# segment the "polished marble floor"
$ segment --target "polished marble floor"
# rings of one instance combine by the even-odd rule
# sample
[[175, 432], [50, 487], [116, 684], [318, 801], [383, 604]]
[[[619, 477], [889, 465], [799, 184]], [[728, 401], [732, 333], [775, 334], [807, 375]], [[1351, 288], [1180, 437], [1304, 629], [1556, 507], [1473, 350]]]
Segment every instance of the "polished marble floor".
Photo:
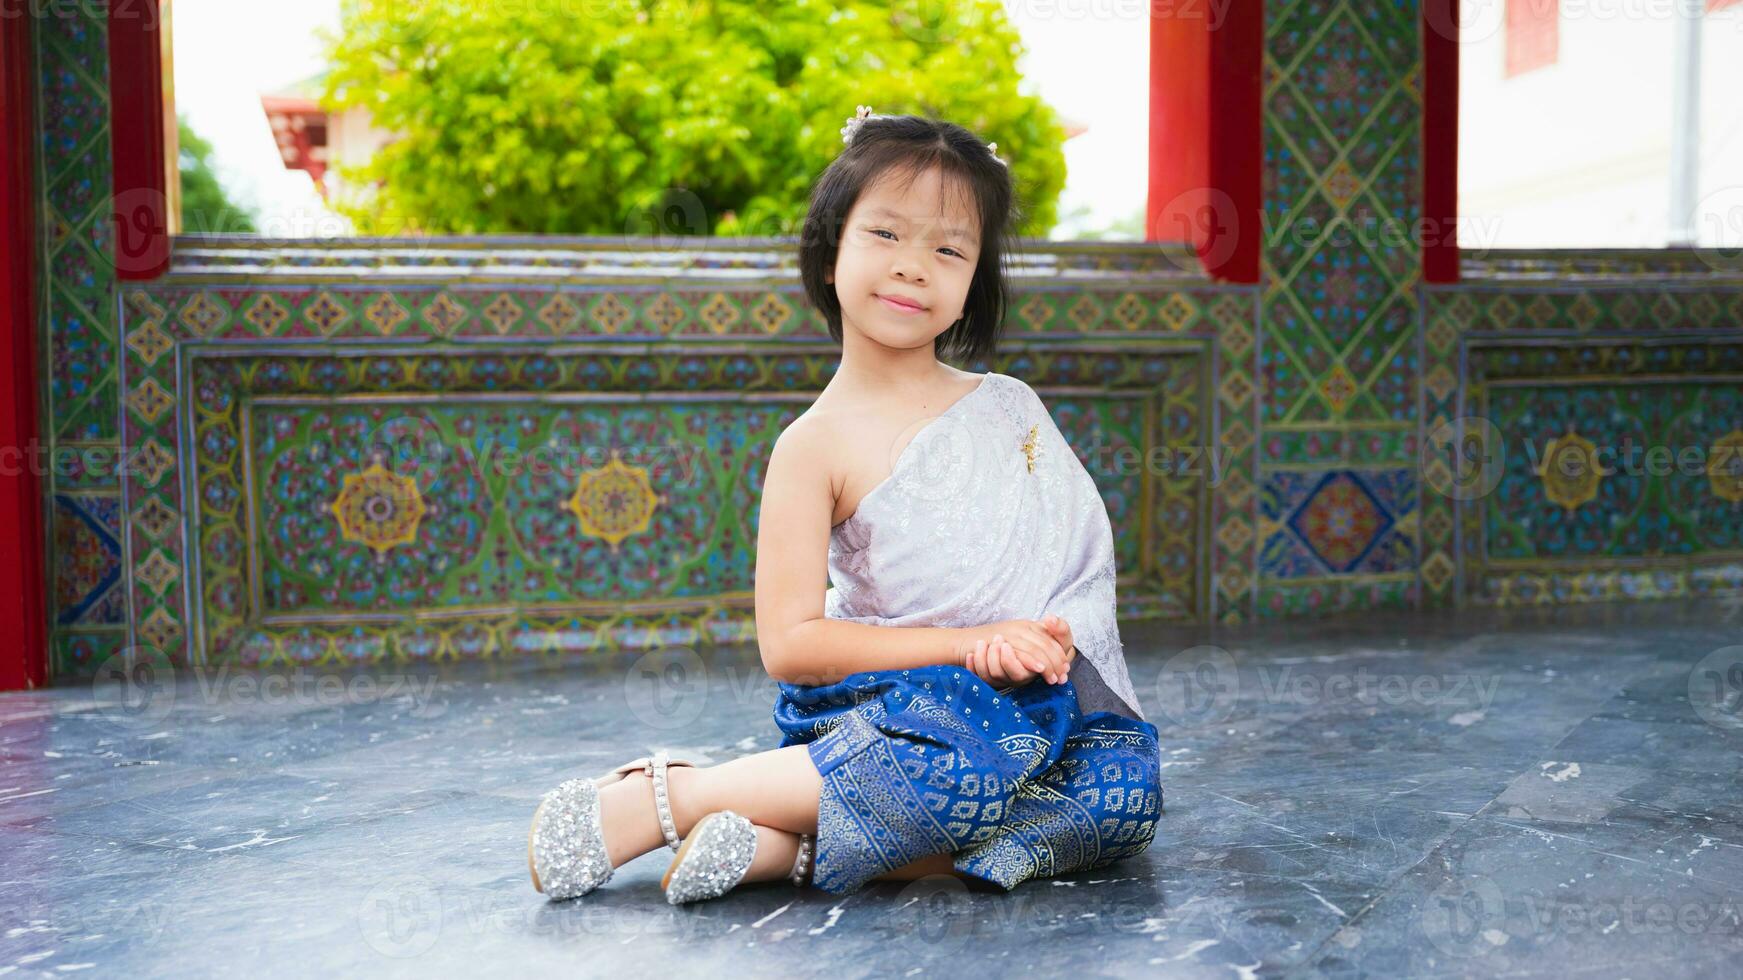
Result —
[[597, 774], [656, 745], [715, 762], [779, 744], [770, 713], [775, 691], [749, 648], [680, 649], [562, 666], [528, 663], [320, 676], [295, 670], [209, 672], [163, 684], [85, 684], [0, 696], [0, 976], [557, 975], [980, 976], [999, 973], [1097, 976], [1743, 976], [1743, 604], [1712, 600], [1567, 608], [1548, 612], [1362, 616], [1225, 630], [1129, 624], [1124, 629], [1132, 675], [1162, 736], [1166, 815], [1148, 853], [1098, 872], [1029, 883], [1008, 894], [968, 891], [950, 881], [884, 882], [847, 897], [766, 884], [687, 908], [668, 907], [657, 888], [669, 851], [628, 863], [606, 887], [572, 903], [549, 903], [531, 889], [525, 866], [525, 826], [538, 796], [564, 776]]

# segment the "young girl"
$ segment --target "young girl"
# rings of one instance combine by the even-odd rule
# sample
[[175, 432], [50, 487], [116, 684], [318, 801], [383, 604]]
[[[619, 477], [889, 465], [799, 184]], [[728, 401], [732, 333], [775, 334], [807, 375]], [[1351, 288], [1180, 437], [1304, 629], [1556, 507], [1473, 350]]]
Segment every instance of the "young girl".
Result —
[[721, 895], [742, 882], [788, 879], [840, 894], [874, 880], [949, 874], [1009, 890], [1026, 879], [1102, 867], [1148, 847], [1162, 806], [1157, 731], [1140, 713], [1115, 623], [1113, 535], [1099, 492], [1032, 389], [1014, 376], [957, 371], [939, 359], [976, 360], [993, 353], [1008, 297], [1002, 266], [1018, 214], [1009, 171], [992, 146], [953, 124], [910, 116], [872, 116], [864, 105], [843, 131], [846, 148], [815, 185], [799, 249], [804, 286], [843, 349], [839, 369], [812, 406], [785, 429], [773, 448], [763, 486], [756, 575], [757, 630], [763, 663], [780, 688], [774, 715], [783, 747], [705, 768], [656, 752], [594, 780], [570, 779], [547, 795], [533, 818], [528, 850], [534, 885], [553, 899], [579, 896], [609, 880], [615, 867], [665, 843], [677, 852], [661, 884], [673, 904]]

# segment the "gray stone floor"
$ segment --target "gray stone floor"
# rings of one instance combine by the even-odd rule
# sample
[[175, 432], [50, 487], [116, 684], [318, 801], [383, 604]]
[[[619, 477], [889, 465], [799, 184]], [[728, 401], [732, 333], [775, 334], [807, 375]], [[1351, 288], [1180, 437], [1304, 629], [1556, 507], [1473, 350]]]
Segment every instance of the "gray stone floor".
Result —
[[880, 883], [850, 897], [764, 884], [697, 906], [669, 908], [657, 889], [669, 851], [630, 862], [602, 889], [571, 903], [548, 903], [529, 887], [524, 832], [537, 797], [564, 776], [597, 774], [656, 745], [715, 762], [779, 744], [770, 713], [775, 691], [748, 647], [677, 651], [552, 667], [532, 663], [344, 674], [324, 683], [291, 669], [185, 676], [148, 694], [88, 684], [0, 697], [0, 975], [254, 976], [371, 975], [713, 974], [738, 970], [838, 977], [1026, 973], [1232, 977], [1299, 975], [1740, 976], [1743, 965], [1743, 648], [1743, 605], [1711, 601], [1568, 608], [1543, 613], [1371, 616], [1220, 631], [1130, 624], [1124, 630], [1133, 677], [1162, 733], [1166, 811], [1155, 844], [1142, 857], [1093, 873], [1029, 883], [1008, 894], [964, 890], [949, 882]]

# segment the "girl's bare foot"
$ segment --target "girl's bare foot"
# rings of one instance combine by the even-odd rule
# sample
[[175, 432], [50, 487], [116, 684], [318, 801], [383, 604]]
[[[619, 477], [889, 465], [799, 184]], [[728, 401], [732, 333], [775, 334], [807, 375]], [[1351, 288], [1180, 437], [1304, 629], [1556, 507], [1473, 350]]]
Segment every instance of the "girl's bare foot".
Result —
[[[599, 793], [601, 826], [608, 857], [613, 867], [617, 867], [666, 843], [655, 806], [651, 778], [638, 771], [602, 789]], [[667, 798], [672, 807], [675, 828], [680, 839], [687, 836], [694, 819], [686, 820], [678, 804], [689, 781], [685, 777], [694, 773], [685, 767], [672, 767], [667, 770]]]
[[757, 833], [757, 850], [751, 866], [746, 874], [745, 880], [758, 882], [783, 880], [789, 877], [793, 870], [799, 847], [799, 835], [778, 829], [758, 825], [755, 829]]
[[534, 887], [537, 892], [543, 893], [543, 888], [536, 869], [534, 857], [534, 841], [533, 828], [537, 827], [540, 816], [544, 808], [544, 802], [541, 801], [534, 814], [528, 829], [527, 848], [527, 857], [529, 869]]

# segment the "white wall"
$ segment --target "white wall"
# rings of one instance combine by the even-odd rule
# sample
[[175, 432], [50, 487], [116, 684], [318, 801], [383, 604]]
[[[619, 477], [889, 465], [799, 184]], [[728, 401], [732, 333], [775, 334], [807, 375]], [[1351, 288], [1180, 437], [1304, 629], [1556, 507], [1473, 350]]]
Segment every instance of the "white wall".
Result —
[[[1669, 220], [1675, 0], [1562, 0], [1558, 62], [1509, 79], [1503, 77], [1504, 41], [1500, 0], [1463, 0], [1465, 33], [1461, 47], [1459, 197], [1464, 247], [1659, 247], [1668, 243]], [[1700, 213], [1696, 222], [1701, 244], [1743, 244], [1743, 31], [1743, 8], [1710, 14], [1703, 25]]]

